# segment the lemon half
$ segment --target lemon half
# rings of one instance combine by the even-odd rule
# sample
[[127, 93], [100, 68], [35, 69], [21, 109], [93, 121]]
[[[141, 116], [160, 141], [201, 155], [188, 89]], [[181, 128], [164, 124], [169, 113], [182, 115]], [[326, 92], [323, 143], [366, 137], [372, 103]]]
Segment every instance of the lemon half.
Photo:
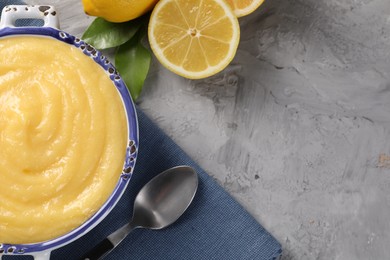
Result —
[[237, 17], [241, 17], [249, 14], [255, 11], [264, 1], [265, 0], [226, 0], [231, 6], [233, 8], [234, 12]]
[[225, 68], [231, 61], [234, 57], [239, 43], [240, 33], [240, 28], [237, 18], [228, 3], [223, 0], [160, 0], [154, 8], [150, 18], [148, 32], [149, 42], [153, 52], [159, 61], [167, 68], [177, 74], [187, 78], [194, 79], [204, 78], [216, 74]]

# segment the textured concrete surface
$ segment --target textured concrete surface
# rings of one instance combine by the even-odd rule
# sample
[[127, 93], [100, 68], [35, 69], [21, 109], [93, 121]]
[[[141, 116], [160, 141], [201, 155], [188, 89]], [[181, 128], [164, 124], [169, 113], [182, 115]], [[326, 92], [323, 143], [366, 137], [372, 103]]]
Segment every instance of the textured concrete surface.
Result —
[[[222, 73], [205, 80], [190, 81], [174, 75], [163, 68], [154, 60], [139, 106], [148, 114], [204, 168], [243, 205], [249, 212], [281, 242], [284, 248], [284, 259], [389, 259], [390, 231], [390, 37], [390, 2], [386, 0], [266, 0], [265, 4], [256, 12], [240, 20], [242, 32], [239, 50], [233, 63]], [[83, 14], [80, 1], [42, 1], [33, 0], [28, 3], [45, 3], [57, 5], [63, 29], [79, 37], [92, 20]]]

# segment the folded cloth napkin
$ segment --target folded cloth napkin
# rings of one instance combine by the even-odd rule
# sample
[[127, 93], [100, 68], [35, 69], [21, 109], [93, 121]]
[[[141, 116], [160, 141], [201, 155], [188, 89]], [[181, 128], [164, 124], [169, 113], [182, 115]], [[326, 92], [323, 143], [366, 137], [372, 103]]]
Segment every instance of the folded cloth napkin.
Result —
[[120, 201], [104, 221], [83, 237], [63, 248], [56, 250], [52, 253], [53, 259], [76, 259], [112, 232], [123, 225], [131, 218], [133, 201], [139, 190], [155, 175], [171, 167], [183, 164], [193, 166], [199, 176], [199, 187], [193, 202], [184, 214], [173, 224], [165, 229], [155, 231], [144, 229], [135, 230], [115, 249], [105, 259], [208, 259], [234, 260], [255, 259], [278, 259], [281, 253], [281, 245], [221, 187], [205, 172], [197, 165], [138, 108], [139, 129], [140, 137], [139, 152], [134, 173], [127, 189]]
[[[193, 161], [160, 129], [138, 108], [139, 131], [140, 139], [138, 156], [134, 172], [128, 187], [121, 199], [112, 211], [98, 226], [82, 237], [68, 245], [52, 252], [51, 259], [77, 259], [112, 232], [123, 225], [131, 218], [134, 198], [143, 185], [160, 172], [177, 165], [188, 165], [194, 167], [199, 176], [199, 187], [193, 202], [184, 214], [172, 225], [162, 230], [155, 231], [144, 229], [136, 229], [114, 250], [105, 259], [145, 259], [149, 260], [156, 259], [200, 259], [244, 260], [249, 259], [278, 259], [282, 252], [280, 244], [255, 219], [203, 170]], [[0, 8], [7, 4], [20, 4], [22, 1], [0, 0]], [[4, 259], [13, 259], [13, 257], [4, 257]], [[26, 257], [14, 257], [21, 260]]]

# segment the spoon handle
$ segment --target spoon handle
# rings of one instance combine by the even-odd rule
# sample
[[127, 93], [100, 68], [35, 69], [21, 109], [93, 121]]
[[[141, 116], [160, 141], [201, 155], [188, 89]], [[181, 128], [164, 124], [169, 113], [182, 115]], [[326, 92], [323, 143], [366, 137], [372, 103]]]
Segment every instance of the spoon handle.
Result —
[[106, 238], [103, 240], [92, 249], [84, 255], [81, 259], [84, 260], [96, 260], [101, 259], [111, 251], [115, 247], [112, 243], [108, 238]]
[[88, 252], [80, 259], [85, 260], [97, 260], [101, 259], [105, 256], [117, 246], [136, 226], [133, 226], [132, 222], [130, 222], [118, 229], [103, 240]]

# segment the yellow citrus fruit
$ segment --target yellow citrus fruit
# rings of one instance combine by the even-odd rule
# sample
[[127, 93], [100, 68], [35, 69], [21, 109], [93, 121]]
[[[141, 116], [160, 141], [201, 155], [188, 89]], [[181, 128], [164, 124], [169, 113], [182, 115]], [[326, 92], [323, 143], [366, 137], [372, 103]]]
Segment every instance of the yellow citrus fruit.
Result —
[[108, 21], [113, 22], [123, 22], [131, 20], [139, 17], [149, 11], [154, 7], [158, 0], [82, 0], [83, 7], [85, 12], [89, 15], [94, 16], [101, 17]]
[[222, 70], [229, 64], [234, 57], [238, 46], [240, 34], [239, 24], [237, 18], [228, 4], [223, 0], [160, 0], [154, 8], [150, 18], [148, 32], [149, 42], [153, 52], [157, 58], [165, 67], [177, 74], [187, 78], [194, 79], [204, 78], [213, 75]]
[[255, 11], [264, 1], [265, 0], [226, 0], [231, 6], [232, 7], [234, 12], [237, 17], [241, 17], [249, 14]]

